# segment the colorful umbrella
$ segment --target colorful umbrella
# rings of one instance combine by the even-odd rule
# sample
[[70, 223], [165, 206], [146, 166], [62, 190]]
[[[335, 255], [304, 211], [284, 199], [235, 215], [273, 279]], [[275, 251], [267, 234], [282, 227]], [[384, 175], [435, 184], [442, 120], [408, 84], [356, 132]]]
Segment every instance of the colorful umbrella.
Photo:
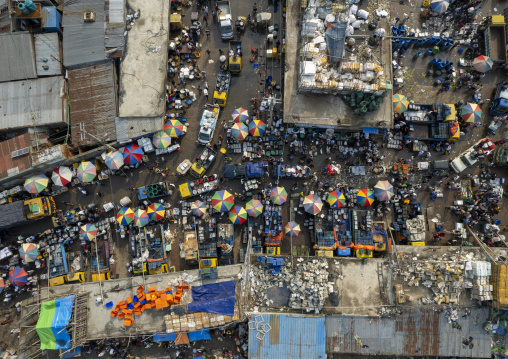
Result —
[[185, 132], [184, 125], [179, 121], [174, 119], [167, 121], [164, 126], [164, 130], [170, 137], [174, 137], [175, 138], [180, 136], [181, 135], [185, 134]]
[[432, 2], [430, 4], [431, 9], [439, 14], [441, 14], [445, 13], [448, 8], [449, 4], [449, 1], [445, 0], [432, 0]]
[[244, 140], [248, 135], [248, 127], [243, 123], [235, 123], [231, 128], [231, 133], [234, 138], [238, 140]]
[[466, 105], [461, 108], [461, 116], [465, 121], [469, 123], [473, 123], [478, 121], [480, 120], [482, 115], [482, 111], [479, 105], [474, 103], [467, 103]]
[[118, 212], [116, 218], [117, 222], [121, 225], [125, 226], [130, 224], [134, 219], [134, 212], [131, 208], [127, 207], [122, 207]]
[[121, 168], [124, 164], [124, 158], [123, 154], [119, 151], [113, 151], [105, 155], [105, 162], [108, 167], [113, 170], [117, 170]]
[[335, 208], [337, 209], [343, 207], [345, 204], [346, 199], [343, 193], [340, 192], [336, 190], [334, 190], [328, 195], [327, 200], [327, 201], [331, 207], [331, 208]]
[[135, 212], [134, 220], [134, 224], [138, 227], [142, 227], [146, 226], [149, 223], [150, 219], [146, 211], [141, 209], [137, 209]]
[[241, 225], [242, 224], [247, 220], [247, 212], [243, 207], [239, 206], [234, 206], [229, 213], [229, 218], [233, 224]]
[[377, 200], [381, 201], [385, 201], [389, 200], [394, 196], [393, 187], [387, 180], [382, 180], [384, 181], [378, 181], [378, 182], [374, 187], [374, 195]]
[[71, 170], [67, 167], [66, 167], [61, 166], [59, 167], [53, 171], [51, 178], [54, 184], [58, 186], [64, 187], [72, 181], [73, 174]]
[[85, 161], [80, 163], [77, 169], [77, 176], [80, 181], [84, 183], [87, 182], [92, 182], [95, 178], [97, 174], [97, 170], [95, 166], [91, 162]]
[[246, 210], [249, 215], [253, 217], [256, 217], [262, 214], [263, 210], [263, 205], [261, 201], [254, 199], [252, 199], [246, 203]]
[[243, 122], [247, 120], [248, 120], [249, 116], [248, 111], [245, 109], [240, 107], [240, 108], [235, 109], [232, 114], [233, 121], [236, 122]]
[[265, 133], [266, 129], [266, 124], [260, 120], [254, 120], [249, 123], [249, 134], [250, 134], [257, 137], [261, 136]]
[[163, 205], [160, 203], [153, 203], [148, 206], [147, 211], [146, 211], [151, 221], [158, 221], [164, 218], [165, 213], [165, 209]]
[[284, 225], [285, 233], [290, 235], [291, 237], [298, 236], [301, 230], [299, 225], [296, 222], [292, 221]]
[[320, 197], [314, 194], [310, 194], [304, 198], [303, 205], [305, 211], [310, 214], [314, 215], [318, 214], [321, 210], [323, 206], [322, 199], [321, 201]]
[[25, 190], [29, 192], [29, 193], [36, 194], [41, 192], [48, 187], [49, 180], [45, 175], [41, 174], [38, 175], [32, 176], [25, 180], [24, 185]]
[[132, 143], [123, 148], [123, 154], [124, 162], [129, 165], [134, 165], [141, 162], [141, 161], [144, 154], [143, 150], [136, 144]]
[[225, 190], [221, 190], [216, 192], [215, 192], [212, 198], [212, 205], [215, 210], [219, 212], [226, 212], [231, 210], [231, 209], [234, 205], [234, 197], [232, 194]]
[[23, 243], [19, 250], [19, 253], [22, 260], [27, 263], [30, 262], [34, 262], [37, 258], [39, 254], [38, 249], [36, 245], [32, 243]]
[[198, 200], [191, 204], [191, 209], [194, 215], [199, 217], [205, 214], [207, 210], [206, 204], [203, 202]]
[[98, 231], [97, 227], [93, 224], [89, 223], [80, 227], [80, 235], [82, 239], [87, 239], [91, 241], [94, 240], [97, 235]]
[[13, 285], [15, 285], [19, 287], [23, 287], [27, 282], [28, 273], [22, 268], [18, 267], [14, 267], [16, 268], [9, 272], [9, 279]]
[[0, 293], [4, 290], [5, 286], [5, 282], [3, 278], [0, 278]]
[[153, 144], [156, 148], [161, 149], [168, 148], [171, 144], [171, 137], [164, 131], [159, 131], [154, 134], [153, 139]]
[[409, 105], [409, 102], [405, 96], [400, 94], [395, 94], [394, 96], [393, 94], [392, 104], [394, 112], [401, 114], [407, 110]]
[[481, 55], [475, 58], [472, 65], [476, 71], [481, 72], [486, 72], [491, 70], [493, 66], [493, 62], [491, 58], [490, 57]]
[[374, 201], [374, 195], [372, 191], [368, 189], [363, 189], [358, 192], [357, 197], [357, 201], [359, 205], [363, 207], [367, 207], [371, 205]]
[[277, 187], [273, 189], [272, 190], [270, 194], [270, 198], [272, 202], [273, 203], [277, 205], [281, 205], [286, 202], [288, 196], [286, 191], [284, 187]]

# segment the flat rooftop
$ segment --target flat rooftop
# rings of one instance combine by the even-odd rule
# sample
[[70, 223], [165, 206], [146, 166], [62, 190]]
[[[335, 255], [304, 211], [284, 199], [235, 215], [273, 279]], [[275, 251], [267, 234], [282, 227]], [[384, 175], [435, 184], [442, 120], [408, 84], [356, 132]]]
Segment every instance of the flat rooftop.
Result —
[[129, 0], [130, 8], [140, 10], [140, 16], [135, 22], [127, 36], [126, 54], [120, 66], [119, 116], [120, 117], [148, 117], [163, 116], [165, 107], [165, 85], [168, 55], [167, 51], [169, 24], [169, 2], [153, 2], [141, 0]]

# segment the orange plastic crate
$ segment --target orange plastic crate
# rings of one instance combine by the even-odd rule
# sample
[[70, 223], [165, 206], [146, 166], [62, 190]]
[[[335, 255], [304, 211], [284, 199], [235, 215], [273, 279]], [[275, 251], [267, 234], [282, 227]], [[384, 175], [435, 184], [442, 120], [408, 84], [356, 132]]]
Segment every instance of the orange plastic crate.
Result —
[[133, 320], [131, 319], [128, 319], [124, 320], [124, 325], [127, 326], [131, 326], [133, 324]]
[[134, 305], [134, 309], [135, 309], [139, 308], [140, 304], [139, 302], [135, 303], [134, 303], [133, 307]]
[[130, 304], [131, 302], [132, 304], [132, 299], [129, 295], [126, 299], [126, 302]]
[[111, 317], [115, 318], [116, 316], [117, 318], [118, 312], [114, 310], [115, 311], [113, 311], [110, 313]]
[[118, 316], [119, 319], [123, 319], [125, 317], [125, 313], [120, 313]]
[[142, 311], [136, 311], [135, 310], [134, 315], [141, 315], [142, 313]]
[[144, 290], [144, 286], [142, 285], [141, 285], [137, 288], [137, 292], [142, 292]]
[[151, 309], [152, 308], [152, 304], [151, 303], [147, 303], [144, 305], [145, 309]]
[[172, 287], [170, 286], [166, 288], [165, 291], [168, 292], [172, 290]]
[[150, 286], [148, 290], [151, 292], [156, 292], [157, 291], [155, 286], [152, 286], [151, 288]]
[[182, 285], [181, 287], [183, 291], [189, 290], [190, 286], [189, 288], [189, 285]]

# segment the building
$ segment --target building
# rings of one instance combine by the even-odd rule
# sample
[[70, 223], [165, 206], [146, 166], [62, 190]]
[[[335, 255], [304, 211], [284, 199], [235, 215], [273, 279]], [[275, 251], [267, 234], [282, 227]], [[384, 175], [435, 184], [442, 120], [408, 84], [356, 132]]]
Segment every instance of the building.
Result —
[[0, 82], [5, 82], [38, 78], [37, 77], [37, 71], [35, 61], [35, 56], [33, 38], [29, 32], [0, 33], [0, 62], [2, 65], [2, 71], [0, 71]]
[[62, 75], [62, 70], [60, 54], [60, 41], [59, 43], [58, 33], [42, 33], [34, 35], [35, 51], [35, 57], [37, 77], [54, 76]]

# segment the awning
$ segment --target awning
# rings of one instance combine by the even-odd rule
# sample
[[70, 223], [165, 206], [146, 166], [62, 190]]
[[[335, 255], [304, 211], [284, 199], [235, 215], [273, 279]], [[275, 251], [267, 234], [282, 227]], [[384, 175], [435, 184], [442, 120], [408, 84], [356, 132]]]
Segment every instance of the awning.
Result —
[[364, 127], [363, 129], [363, 133], [372, 134], [379, 134], [379, 129], [377, 128]]
[[208, 330], [202, 330], [198, 331], [190, 332], [188, 334], [189, 342], [192, 342], [200, 340], [209, 340], [212, 338], [211, 337]]
[[153, 340], [154, 342], [158, 342], [175, 341], [176, 339], [176, 334], [172, 333], [156, 333], [154, 334], [153, 335]]

